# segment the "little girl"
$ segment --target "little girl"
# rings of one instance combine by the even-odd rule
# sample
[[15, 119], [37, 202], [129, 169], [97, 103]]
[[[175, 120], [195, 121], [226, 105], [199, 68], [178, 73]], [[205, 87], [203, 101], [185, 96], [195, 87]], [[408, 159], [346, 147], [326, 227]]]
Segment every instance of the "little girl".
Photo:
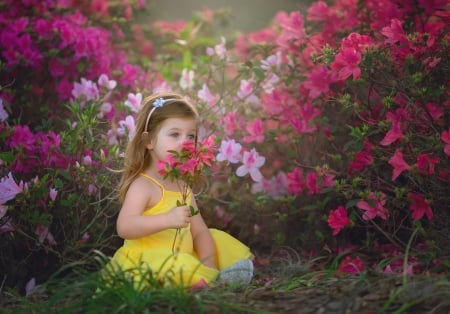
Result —
[[180, 151], [184, 141], [196, 141], [199, 121], [199, 116], [193, 105], [179, 95], [170, 93], [149, 96], [143, 102], [136, 124], [135, 134], [128, 144], [125, 154], [124, 167], [119, 189], [119, 199], [122, 205], [117, 221], [117, 232], [124, 240], [123, 246], [116, 251], [107, 267], [115, 271], [130, 271], [135, 281], [142, 280], [136, 270], [151, 271], [156, 278], [168, 285], [192, 286], [210, 284], [215, 281], [230, 284], [248, 284], [253, 276], [252, 254], [248, 247], [227, 233], [214, 229], [208, 229], [200, 213], [191, 217], [190, 205], [197, 211], [196, 201], [191, 191], [186, 206], [177, 206], [177, 200], [181, 200], [180, 184], [159, 174], [157, 165], [158, 161], [164, 161], [169, 151]]

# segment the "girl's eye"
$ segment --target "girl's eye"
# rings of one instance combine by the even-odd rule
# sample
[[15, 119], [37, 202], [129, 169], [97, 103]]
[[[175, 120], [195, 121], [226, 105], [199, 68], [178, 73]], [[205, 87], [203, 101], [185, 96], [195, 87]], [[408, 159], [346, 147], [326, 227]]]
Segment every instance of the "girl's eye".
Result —
[[188, 139], [193, 141], [194, 139], [195, 141], [195, 135], [191, 134], [193, 135], [188, 135], [187, 137]]
[[171, 133], [170, 135], [171, 137], [175, 137], [175, 138], [179, 136], [179, 133], [174, 132], [176, 133]]

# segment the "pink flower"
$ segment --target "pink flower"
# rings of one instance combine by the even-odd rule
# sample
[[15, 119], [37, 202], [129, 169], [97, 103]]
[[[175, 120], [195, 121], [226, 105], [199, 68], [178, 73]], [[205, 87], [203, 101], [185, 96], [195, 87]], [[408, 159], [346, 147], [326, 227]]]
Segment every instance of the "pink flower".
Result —
[[371, 152], [365, 151], [364, 150], [355, 154], [353, 161], [349, 164], [348, 171], [350, 174], [354, 174], [355, 172], [359, 172], [367, 166], [373, 163], [373, 158]]
[[306, 187], [309, 189], [308, 194], [308, 195], [319, 194], [321, 190], [319, 186], [317, 180], [318, 182], [319, 175], [316, 173], [318, 172], [310, 172], [306, 174]]
[[251, 135], [243, 137], [243, 141], [247, 143], [254, 142], [258, 143], [262, 143], [264, 140], [264, 132], [263, 123], [261, 119], [255, 119], [248, 124], [246, 128], [247, 132]]
[[431, 154], [421, 154], [417, 156], [416, 166], [417, 166], [419, 172], [425, 174], [429, 175], [434, 173], [435, 168], [435, 164], [438, 164], [440, 160], [439, 159], [438, 157], [432, 157]]
[[11, 172], [9, 172], [8, 176], [1, 179], [0, 182], [0, 204], [5, 204], [6, 202], [15, 198], [17, 194], [21, 193], [23, 191], [23, 187], [20, 186], [15, 182]]
[[56, 242], [52, 234], [49, 232], [48, 227], [41, 225], [39, 225], [36, 227], [35, 234], [38, 235], [38, 239], [39, 243], [43, 244], [46, 239], [51, 246], [57, 245], [56, 244]]
[[333, 229], [333, 236], [337, 235], [341, 230], [351, 223], [351, 222], [347, 215], [347, 211], [344, 206], [338, 206], [338, 208], [330, 211], [327, 221], [329, 226]]
[[95, 184], [92, 184], [92, 183], [88, 185], [88, 195], [95, 195], [93, 194], [97, 193], [98, 189]]
[[358, 257], [352, 258], [351, 256], [347, 255], [341, 262], [339, 266], [339, 271], [345, 273], [349, 273], [354, 274], [359, 273], [365, 270], [365, 266], [362, 260]]
[[428, 112], [432, 118], [433, 120], [437, 122], [444, 114], [444, 110], [436, 105], [432, 103], [428, 103], [425, 105]]
[[242, 147], [241, 144], [237, 143], [234, 139], [233, 139], [226, 141], [227, 140], [222, 140], [218, 155], [217, 156], [217, 161], [221, 162], [223, 161], [227, 161], [231, 163], [236, 163], [240, 161], [241, 159], [241, 155], [240, 155]]
[[195, 75], [193, 71], [185, 68], [186, 69], [183, 69], [179, 83], [180, 87], [184, 90], [192, 88], [194, 85], [194, 77]]
[[238, 95], [239, 99], [244, 100], [251, 103], [256, 103], [258, 102], [258, 98], [253, 94], [254, 90], [253, 83], [255, 83], [251, 80], [241, 80], [240, 83], [240, 88], [237, 94]]
[[81, 78], [81, 83], [75, 82], [73, 88], [72, 92], [72, 96], [76, 99], [81, 98], [82, 96], [82, 100], [90, 101], [91, 100], [97, 100], [99, 97], [99, 92], [96, 83], [93, 82], [84, 78]]
[[359, 66], [358, 66], [362, 58], [360, 53], [356, 49], [352, 48], [345, 48], [337, 54], [334, 61], [331, 65], [331, 68], [338, 73], [339, 79], [344, 80], [353, 75], [353, 79], [359, 79], [361, 75], [361, 70]]
[[34, 146], [36, 142], [35, 136], [34, 135], [30, 130], [28, 126], [16, 125], [15, 127], [13, 136], [9, 139], [9, 144], [11, 148], [21, 147], [25, 148], [26, 151], [30, 152], [34, 151]]
[[191, 292], [194, 292], [202, 289], [210, 287], [209, 286], [208, 284], [202, 277], [198, 282], [194, 283], [191, 288]]
[[50, 188], [49, 195], [50, 199], [53, 201], [55, 201], [56, 197], [58, 193], [58, 191], [56, 189], [52, 188]]
[[295, 167], [291, 172], [287, 174], [288, 188], [288, 190], [292, 193], [297, 194], [301, 194], [303, 190], [306, 186], [306, 184], [303, 178], [303, 173], [301, 169], [297, 167]]
[[249, 152], [247, 151], [243, 153], [242, 164], [236, 171], [237, 176], [242, 177], [249, 173], [251, 178], [256, 182], [262, 181], [263, 177], [259, 169], [265, 162], [265, 157], [259, 155], [254, 148]]
[[193, 176], [195, 175], [195, 171], [199, 169], [198, 165], [199, 166], [200, 165], [197, 159], [195, 158], [190, 158], [182, 163], [179, 167], [179, 172], [180, 170], [181, 175], [189, 175]]
[[389, 159], [388, 163], [393, 167], [393, 172], [392, 179], [393, 181], [404, 171], [410, 170], [410, 166], [404, 161], [402, 151], [401, 153], [400, 149], [396, 149], [396, 150], [393, 156]]
[[239, 128], [238, 117], [237, 117], [235, 112], [228, 112], [223, 118], [223, 122], [225, 126], [225, 131], [228, 136], [229, 136], [233, 134], [235, 130]]
[[365, 220], [371, 220], [377, 216], [378, 216], [384, 220], [386, 220], [388, 215], [388, 210], [384, 207], [386, 203], [386, 194], [382, 193], [375, 195], [374, 193], [370, 193], [367, 198], [369, 202], [362, 200], [358, 201], [357, 207], [365, 211], [362, 218]]
[[278, 51], [276, 54], [268, 56], [266, 59], [261, 61], [261, 68], [267, 71], [271, 71], [272, 69], [279, 70], [283, 60], [282, 58], [281, 51]]
[[98, 80], [98, 85], [106, 88], [109, 90], [110, 90], [114, 89], [117, 85], [117, 82], [114, 80], [109, 80], [108, 76], [105, 74], [101, 74]]
[[415, 193], [408, 193], [408, 198], [412, 201], [409, 207], [412, 213], [412, 216], [413, 220], [419, 220], [424, 216], [422, 215], [426, 215], [429, 220], [431, 220], [433, 216], [433, 213], [431, 208], [427, 200], [425, 199], [424, 199], [423, 195]]
[[127, 107], [131, 109], [131, 111], [136, 113], [139, 112], [141, 106], [142, 100], [142, 94], [140, 93], [132, 94], [134, 93], [130, 93], [128, 94], [128, 98], [125, 102], [124, 105]]
[[206, 83], [204, 83], [201, 90], [199, 90], [197, 94], [199, 99], [205, 101], [208, 105], [209, 107], [213, 107], [215, 106], [217, 101], [217, 97], [211, 93]]
[[279, 199], [283, 195], [288, 194], [287, 185], [288, 185], [286, 176], [283, 172], [279, 172], [276, 176], [274, 176], [269, 179], [264, 179], [259, 182], [255, 182], [252, 186], [251, 191], [254, 194], [261, 192], [265, 192], [269, 196], [274, 199]]
[[3, 101], [0, 97], [0, 122], [3, 122], [7, 120], [8, 118], [8, 114], [6, 110], [5, 109], [3, 102]]
[[386, 38], [385, 43], [393, 45], [394, 44], [398, 42], [402, 43], [406, 41], [406, 38], [404, 34], [402, 26], [403, 22], [397, 19], [393, 19], [392, 21], [391, 19], [391, 25], [383, 28], [381, 32]]
[[214, 54], [216, 54], [219, 58], [224, 59], [226, 56], [226, 41], [225, 37], [221, 37], [221, 43], [217, 45], [212, 48], [207, 49], [207, 54], [211, 56]]
[[330, 84], [334, 81], [330, 72], [326, 66], [322, 65], [318, 65], [312, 69], [308, 76], [306, 81], [303, 83], [303, 87], [309, 90], [309, 97], [316, 98], [323, 93], [326, 93], [330, 91]]
[[441, 134], [441, 140], [445, 143], [444, 148], [444, 153], [448, 156], [450, 156], [450, 129], [447, 131], [443, 131]]
[[128, 134], [128, 138], [131, 140], [135, 132], [135, 127], [136, 129], [134, 117], [130, 115], [129, 115], [123, 120], [119, 121], [119, 128], [117, 129], [117, 133], [121, 135], [123, 135]]
[[6, 214], [8, 208], [6, 208], [8, 207], [2, 204], [0, 204], [0, 219], [4, 217]]
[[92, 159], [91, 155], [87, 155], [85, 156], [84, 156], [82, 161], [84, 165], [92, 165]]
[[401, 108], [400, 108], [395, 111], [395, 113], [389, 112], [386, 115], [387, 119], [391, 121], [391, 129], [387, 132], [385, 136], [380, 143], [381, 145], [386, 146], [391, 144], [398, 140], [404, 139], [404, 135], [402, 133], [402, 121], [407, 121], [409, 118], [409, 116], [405, 110]]
[[310, 7], [309, 7], [307, 11], [308, 13], [307, 20], [314, 21], [326, 21], [326, 20], [329, 16], [331, 11], [327, 4], [324, 1], [320, 0], [319, 1], [312, 3]]
[[16, 229], [13, 224], [12, 221], [12, 219], [7, 219], [6, 223], [2, 224], [0, 224], [0, 235], [4, 233], [11, 232], [15, 231]]
[[277, 38], [276, 43], [284, 48], [288, 48], [292, 45], [298, 46], [306, 41], [306, 32], [305, 32], [303, 16], [301, 15], [299, 11], [292, 11], [289, 15], [285, 12], [280, 12], [276, 15], [275, 19], [279, 24], [281, 28], [282, 32]]

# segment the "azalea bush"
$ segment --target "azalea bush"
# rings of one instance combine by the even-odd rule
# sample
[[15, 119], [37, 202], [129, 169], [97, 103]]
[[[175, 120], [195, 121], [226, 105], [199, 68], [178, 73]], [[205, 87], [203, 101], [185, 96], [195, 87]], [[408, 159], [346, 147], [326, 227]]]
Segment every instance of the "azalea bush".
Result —
[[[307, 257], [328, 256], [325, 266], [348, 273], [374, 268], [386, 272], [420, 272], [448, 267], [450, 235], [448, 229], [450, 131], [448, 91], [448, 15], [445, 1], [406, 3], [402, 1], [318, 1], [301, 11], [279, 12], [267, 28], [246, 34], [237, 33], [221, 34], [217, 24], [221, 14], [206, 10], [189, 21], [134, 24], [132, 7], [101, 0], [99, 6], [53, 1], [8, 1], [2, 5], [0, 36], [0, 150], [0, 234], [2, 241], [1, 269], [8, 282], [23, 289], [24, 283], [40, 274], [38, 282], [62, 265], [75, 260], [95, 248], [107, 252], [115, 243], [113, 222], [119, 208], [115, 195], [122, 155], [127, 141], [134, 135], [135, 121], [144, 95], [165, 90], [181, 93], [196, 103], [202, 118], [200, 139], [214, 135], [218, 142], [217, 162], [209, 169], [207, 191], [199, 196], [198, 203], [209, 225], [230, 231], [257, 252], [270, 252], [287, 245]], [[145, 3], [129, 2], [142, 10]], [[19, 272], [13, 265], [22, 265]]]
[[[342, 260], [341, 269], [349, 272], [345, 264], [362, 265], [353, 271], [360, 271], [372, 264], [386, 272], [404, 270], [404, 258], [411, 274], [436, 265], [448, 264], [448, 245], [450, 238], [446, 228], [448, 221], [449, 163], [448, 138], [449, 134], [448, 69], [445, 2], [406, 4], [394, 1], [353, 3], [337, 1], [331, 4], [320, 1], [311, 6], [304, 15], [299, 12], [279, 12], [271, 27], [251, 34], [239, 36], [230, 48], [225, 38], [205, 51], [208, 57], [201, 56], [181, 72], [180, 86], [194, 98], [198, 97], [204, 106], [206, 129], [218, 133], [222, 138], [218, 160], [223, 162], [218, 167], [211, 192], [216, 215], [224, 219], [225, 226], [234, 220], [241, 225], [238, 232], [256, 247], [277, 243], [314, 251], [325, 243], [334, 255], [351, 254]], [[386, 8], [392, 13], [388, 18], [384, 13]]]

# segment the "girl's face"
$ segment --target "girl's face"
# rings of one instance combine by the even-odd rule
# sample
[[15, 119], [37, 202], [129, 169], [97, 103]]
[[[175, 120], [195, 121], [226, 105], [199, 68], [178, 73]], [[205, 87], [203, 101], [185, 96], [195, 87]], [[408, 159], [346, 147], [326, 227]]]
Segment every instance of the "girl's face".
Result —
[[161, 160], [165, 160], [169, 150], [180, 151], [183, 143], [187, 141], [194, 141], [196, 136], [196, 121], [191, 118], [168, 118], [162, 122], [160, 130], [146, 147], [150, 150], [154, 161]]

